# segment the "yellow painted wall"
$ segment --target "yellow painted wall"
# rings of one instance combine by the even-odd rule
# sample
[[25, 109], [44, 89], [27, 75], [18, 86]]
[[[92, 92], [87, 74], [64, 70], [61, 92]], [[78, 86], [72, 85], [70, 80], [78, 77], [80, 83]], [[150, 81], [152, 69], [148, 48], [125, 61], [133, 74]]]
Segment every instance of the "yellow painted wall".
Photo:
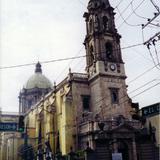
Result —
[[[42, 135], [43, 139], [42, 140], [43, 146], [45, 146], [44, 142], [48, 139], [48, 135], [50, 138], [50, 144], [54, 154], [56, 151], [56, 147], [58, 139], [58, 133], [59, 131], [60, 149], [61, 151], [63, 155], [64, 155], [70, 152], [70, 147], [73, 147], [73, 150], [75, 150], [76, 138], [75, 139], [76, 131], [76, 118], [77, 114], [76, 112], [77, 108], [81, 104], [81, 94], [85, 94], [87, 90], [81, 89], [82, 88], [81, 87], [85, 88], [85, 84], [84, 86], [79, 86], [79, 88], [77, 83], [71, 92], [71, 87], [73, 87], [73, 85], [69, 86], [67, 82], [67, 84], [61, 85], [56, 91], [56, 93], [52, 92], [45, 96], [44, 99], [39, 102], [32, 111], [29, 112], [26, 118], [27, 119], [28, 117], [29, 125], [29, 130], [28, 132], [30, 137], [39, 139], [38, 138], [39, 128], [39, 124], [41, 120], [42, 130]], [[51, 111], [55, 106], [55, 112]], [[72, 91], [74, 96], [69, 95]], [[80, 94], [80, 89], [83, 92], [81, 93]]]
[[56, 100], [57, 118], [57, 129], [59, 132], [60, 145], [62, 153], [62, 154], [66, 154], [70, 152], [70, 148], [71, 146], [74, 147], [74, 138], [73, 136], [75, 131], [74, 118], [75, 120], [74, 113], [74, 109], [72, 104], [72, 100], [71, 100], [67, 98], [67, 94], [69, 93], [70, 89], [67, 85], [66, 85], [57, 92], [56, 96]]
[[149, 122], [151, 122], [151, 125], [155, 127], [156, 129], [156, 141], [157, 139], [156, 145], [159, 146], [160, 146], [160, 115], [154, 115], [156, 116], [148, 117], [147, 118], [147, 126], [149, 129]]

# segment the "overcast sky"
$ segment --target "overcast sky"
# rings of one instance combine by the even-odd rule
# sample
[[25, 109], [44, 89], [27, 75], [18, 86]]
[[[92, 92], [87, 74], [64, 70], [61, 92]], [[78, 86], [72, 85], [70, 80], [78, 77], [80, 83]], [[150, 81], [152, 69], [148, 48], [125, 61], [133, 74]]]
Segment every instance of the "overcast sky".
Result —
[[[76, 56], [85, 55], [85, 50], [83, 44], [84, 38], [86, 33], [85, 22], [83, 18], [83, 13], [87, 11], [86, 7], [89, 0], [12, 0], [0, 0], [0, 28], [0, 67], [12, 66], [16, 65], [40, 62]], [[155, 103], [160, 102], [160, 85], [157, 84], [160, 82], [160, 70], [155, 67], [139, 78], [133, 81], [132, 80], [154, 66], [153, 61], [146, 46], [141, 46], [122, 50], [123, 57], [127, 77], [128, 91], [129, 95], [133, 100], [135, 102], [139, 102], [141, 107]], [[150, 18], [154, 17], [154, 12], [157, 12], [150, 0], [109, 0], [114, 8], [119, 4], [118, 8], [126, 22], [120, 17], [118, 10], [115, 8], [116, 15], [115, 20], [118, 31], [122, 36], [121, 43], [121, 48], [140, 43], [147, 40], [155, 34], [160, 31], [160, 27], [156, 27], [153, 25], [147, 26], [143, 31], [143, 37], [142, 34], [142, 26], [132, 26], [130, 25], [144, 24], [148, 23], [146, 17]], [[30, 66], [5, 69], [0, 69], [0, 106], [3, 111], [18, 111], [18, 97], [20, 89], [22, 89], [27, 80], [34, 72], [35, 66]], [[85, 72], [85, 58], [81, 58], [76, 60], [58, 62], [42, 64], [43, 73], [54, 83], [55, 80], [57, 84], [67, 75], [70, 66], [74, 72]], [[156, 50], [160, 59], [160, 40], [156, 44]], [[155, 49], [151, 45], [151, 51], [155, 61], [157, 62]], [[160, 16], [152, 23], [156, 24], [160, 23]], [[159, 7], [160, 5], [160, 0], [153, 0]], [[131, 6], [130, 1], [134, 1]], [[134, 13], [133, 11], [133, 9], [137, 8]], [[131, 16], [127, 19], [126, 19], [129, 15]], [[127, 9], [123, 12], [126, 7]]]

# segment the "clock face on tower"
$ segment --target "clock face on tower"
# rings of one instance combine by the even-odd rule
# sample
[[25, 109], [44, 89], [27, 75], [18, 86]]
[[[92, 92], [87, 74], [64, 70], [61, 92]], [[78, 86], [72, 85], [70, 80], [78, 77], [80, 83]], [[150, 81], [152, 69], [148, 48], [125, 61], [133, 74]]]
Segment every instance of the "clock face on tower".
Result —
[[110, 69], [111, 71], [115, 71], [116, 69], [116, 65], [114, 64], [110, 64]]

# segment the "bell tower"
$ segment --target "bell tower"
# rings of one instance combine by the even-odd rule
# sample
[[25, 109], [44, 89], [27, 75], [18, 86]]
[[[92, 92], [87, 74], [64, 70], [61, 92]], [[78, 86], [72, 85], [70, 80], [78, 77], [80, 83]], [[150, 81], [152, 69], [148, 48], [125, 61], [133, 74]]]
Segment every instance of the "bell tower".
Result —
[[108, 0], [90, 0], [88, 4], [88, 12], [84, 12], [84, 16], [86, 23], [86, 35], [84, 43], [86, 50], [86, 59], [87, 63], [86, 70], [88, 74], [90, 84], [92, 104], [92, 113], [98, 113], [104, 109], [103, 113], [104, 113], [106, 117], [112, 117], [122, 115], [126, 117], [130, 117], [130, 111], [131, 107], [127, 93], [127, 88], [125, 82], [126, 77], [124, 67], [124, 63], [121, 55], [120, 40], [121, 36], [119, 35], [115, 26], [114, 15], [115, 15], [114, 10], [111, 6]]
[[86, 69], [90, 77], [94, 76], [95, 73], [99, 73], [112, 74], [118, 72], [118, 73], [123, 72], [123, 63], [121, 55], [120, 44], [120, 40], [121, 36], [117, 33], [117, 31], [115, 27], [114, 17], [115, 13], [112, 11], [114, 10], [110, 5], [108, 0], [90, 0], [88, 6], [88, 13], [84, 13], [84, 16], [86, 21], [87, 35], [86, 35], [84, 43], [86, 47], [87, 61], [87, 65]]

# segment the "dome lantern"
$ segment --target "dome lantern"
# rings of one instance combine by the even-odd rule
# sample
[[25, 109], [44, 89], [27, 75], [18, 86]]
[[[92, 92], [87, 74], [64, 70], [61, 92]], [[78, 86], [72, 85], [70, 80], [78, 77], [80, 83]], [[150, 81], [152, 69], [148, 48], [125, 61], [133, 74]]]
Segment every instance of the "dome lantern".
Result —
[[41, 64], [39, 62], [36, 64], [35, 73], [42, 73]]

